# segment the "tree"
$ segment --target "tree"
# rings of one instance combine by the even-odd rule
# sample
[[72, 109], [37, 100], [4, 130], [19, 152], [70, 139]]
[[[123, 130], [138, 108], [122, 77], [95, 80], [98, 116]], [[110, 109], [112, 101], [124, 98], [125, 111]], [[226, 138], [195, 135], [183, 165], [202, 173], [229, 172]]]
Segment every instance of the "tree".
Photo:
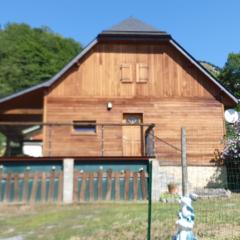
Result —
[[240, 98], [240, 53], [230, 53], [228, 56], [227, 62], [226, 62], [224, 67], [221, 71], [219, 77], [220, 80], [223, 85], [238, 98]]
[[72, 39], [63, 37], [53, 32], [48, 27], [32, 28], [26, 24], [8, 24], [2, 29], [0, 29], [0, 97], [4, 96], [47, 80], [51, 78], [55, 74], [76, 55], [80, 52], [81, 48], [80, 44]]

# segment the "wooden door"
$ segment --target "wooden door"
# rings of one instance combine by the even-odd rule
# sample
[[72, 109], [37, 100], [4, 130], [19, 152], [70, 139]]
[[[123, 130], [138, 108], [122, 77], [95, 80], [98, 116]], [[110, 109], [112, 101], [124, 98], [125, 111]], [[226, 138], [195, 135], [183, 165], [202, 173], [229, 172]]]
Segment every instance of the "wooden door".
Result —
[[141, 156], [141, 149], [142, 141], [141, 130], [141, 126], [137, 125], [142, 123], [142, 114], [123, 114], [123, 123], [125, 124], [129, 124], [129, 126], [123, 126], [123, 137], [122, 135], [123, 143], [123, 155], [126, 156]]

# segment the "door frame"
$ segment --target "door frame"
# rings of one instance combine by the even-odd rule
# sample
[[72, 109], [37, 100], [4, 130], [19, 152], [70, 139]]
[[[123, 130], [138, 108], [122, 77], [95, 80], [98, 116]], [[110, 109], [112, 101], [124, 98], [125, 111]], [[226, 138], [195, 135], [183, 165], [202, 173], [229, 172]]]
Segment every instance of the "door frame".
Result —
[[[141, 121], [139, 125], [137, 123], [136, 125], [139, 126], [140, 136], [140, 156], [144, 156], [145, 155], [144, 142], [145, 138], [144, 137], [144, 129], [143, 125], [144, 121], [144, 113], [142, 112], [123, 112], [122, 115], [122, 121], [124, 124], [124, 116], [129, 115], [136, 115], [140, 116], [140, 119]], [[124, 144], [123, 143], [122, 148], [124, 148]], [[124, 149], [122, 149], [123, 154], [124, 153]], [[133, 125], [134, 127], [134, 124], [132, 124]], [[130, 123], [129, 125], [131, 125]]]

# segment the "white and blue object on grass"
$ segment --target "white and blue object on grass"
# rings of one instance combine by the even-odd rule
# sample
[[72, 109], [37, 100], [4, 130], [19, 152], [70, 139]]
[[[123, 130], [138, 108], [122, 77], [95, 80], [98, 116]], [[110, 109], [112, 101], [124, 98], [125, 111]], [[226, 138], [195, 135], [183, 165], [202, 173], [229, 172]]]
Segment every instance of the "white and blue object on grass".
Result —
[[181, 206], [181, 210], [180, 210], [178, 215], [179, 219], [176, 222], [177, 228], [177, 232], [175, 236], [173, 236], [172, 240], [197, 240], [192, 231], [193, 229], [194, 224], [195, 216], [194, 210], [192, 206], [192, 201], [194, 201], [197, 199], [197, 195], [195, 194], [191, 194], [188, 196], [182, 196], [179, 201], [179, 202]]

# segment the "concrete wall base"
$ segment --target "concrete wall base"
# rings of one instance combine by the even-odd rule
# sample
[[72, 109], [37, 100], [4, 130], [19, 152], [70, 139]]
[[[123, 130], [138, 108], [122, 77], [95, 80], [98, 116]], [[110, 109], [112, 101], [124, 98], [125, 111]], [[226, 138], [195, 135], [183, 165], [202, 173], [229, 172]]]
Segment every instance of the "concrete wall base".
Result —
[[73, 202], [73, 189], [74, 167], [74, 159], [67, 158], [69, 159], [63, 159], [63, 203], [69, 204]]
[[[227, 188], [227, 171], [225, 166], [187, 166], [188, 172], [188, 192], [193, 192], [197, 189], [206, 188]], [[163, 166], [159, 165], [159, 160], [155, 159], [151, 159], [153, 168], [152, 171], [152, 201], [159, 201], [161, 194], [168, 192], [168, 183], [175, 183], [178, 187], [178, 191], [181, 195], [182, 191], [182, 170], [181, 166]], [[63, 177], [64, 175], [63, 184], [63, 203], [73, 203], [73, 192], [74, 164], [74, 159], [64, 159], [63, 170]]]
[[[199, 188], [227, 188], [227, 171], [225, 166], [188, 166], [188, 192], [192, 192]], [[159, 176], [160, 180], [159, 185], [160, 191], [161, 193], [168, 192], [168, 187], [166, 186], [170, 183], [176, 183], [178, 187], [178, 190], [181, 194], [182, 188], [182, 170], [180, 166], [159, 166]]]
[[150, 159], [151, 162], [152, 160], [152, 201], [158, 201], [160, 197], [161, 192], [161, 188], [159, 186], [160, 181], [161, 183], [160, 175], [161, 177], [160, 172], [159, 161], [156, 159]]

